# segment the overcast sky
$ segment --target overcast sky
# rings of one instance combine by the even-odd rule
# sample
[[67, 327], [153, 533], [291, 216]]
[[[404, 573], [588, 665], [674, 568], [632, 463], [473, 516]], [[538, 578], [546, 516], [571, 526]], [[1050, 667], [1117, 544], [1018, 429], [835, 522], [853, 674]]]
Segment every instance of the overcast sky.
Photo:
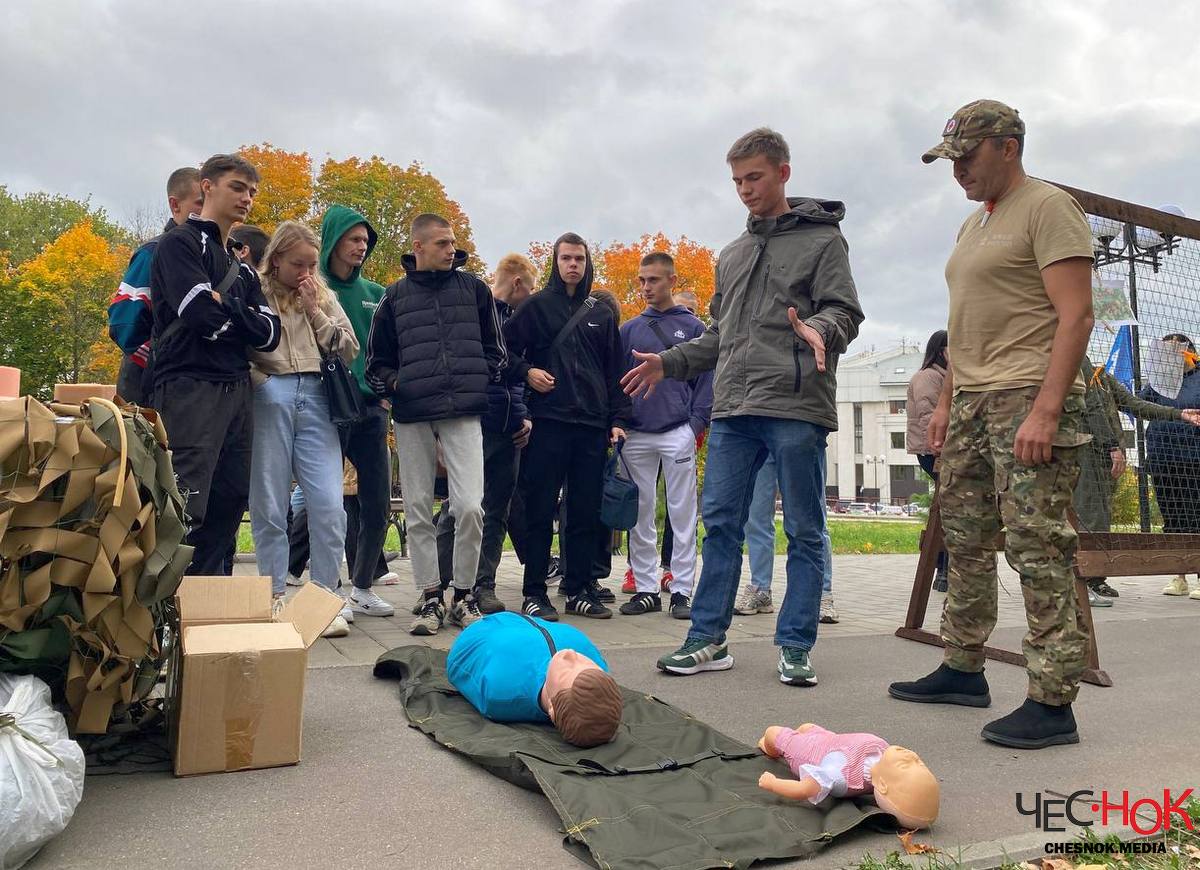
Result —
[[752, 126], [770, 124], [789, 138], [794, 166], [788, 193], [843, 200], [848, 210], [843, 226], [867, 320], [853, 350], [894, 346], [901, 337], [920, 341], [945, 322], [944, 261], [968, 207], [943, 160], [927, 168], [918, 160], [957, 106], [984, 96], [1018, 107], [1029, 128], [1025, 163], [1031, 173], [1149, 205], [1177, 203], [1191, 216], [1200, 215], [1200, 51], [1200, 4], [1107, 2], [711, 2], [648, 0], [574, 2], [253, 0], [183, 4], [158, 0], [5, 0], [0, 6], [0, 83], [4, 96], [0, 143], [0, 182], [15, 192], [43, 190], [92, 199], [120, 220], [160, 200], [166, 173], [219, 151], [265, 141], [321, 159], [377, 154], [400, 165], [420, 159], [465, 209], [486, 262], [570, 228], [601, 244], [659, 230], [719, 248], [741, 232], [745, 218], [722, 159], [729, 143]]

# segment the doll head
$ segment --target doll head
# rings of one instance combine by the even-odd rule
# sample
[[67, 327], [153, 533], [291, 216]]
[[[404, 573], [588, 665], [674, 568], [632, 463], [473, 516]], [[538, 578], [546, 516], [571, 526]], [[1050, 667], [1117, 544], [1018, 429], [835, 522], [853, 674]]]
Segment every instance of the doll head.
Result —
[[940, 789], [937, 779], [916, 753], [901, 746], [891, 745], [884, 753], [882, 757], [871, 770], [870, 775], [876, 802], [883, 810], [895, 816], [902, 827], [913, 829], [926, 828], [937, 819], [940, 796]]
[[621, 722], [623, 703], [621, 692], [614, 679], [587, 657], [567, 648], [558, 652], [551, 658], [543, 690], [548, 715], [565, 740], [579, 747], [592, 747], [612, 741]]

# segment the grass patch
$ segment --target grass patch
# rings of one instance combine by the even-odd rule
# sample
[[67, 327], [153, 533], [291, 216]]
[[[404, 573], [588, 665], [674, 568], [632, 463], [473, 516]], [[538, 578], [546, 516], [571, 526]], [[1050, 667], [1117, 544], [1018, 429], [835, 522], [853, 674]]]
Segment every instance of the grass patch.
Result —
[[[835, 555], [855, 554], [859, 555], [914, 554], [919, 553], [919, 540], [924, 524], [897, 520], [846, 520], [834, 519], [829, 522], [831, 540]], [[244, 522], [239, 529], [237, 547], [237, 553], [253, 553], [255, 549], [249, 524]], [[775, 551], [777, 555], [785, 555], [787, 544], [780, 519], [776, 518]], [[389, 527], [384, 548], [389, 551], [400, 551], [399, 537], [394, 528]], [[511, 541], [505, 538], [505, 551], [512, 551]], [[698, 531], [698, 540], [703, 541], [703, 527]], [[661, 524], [659, 538], [661, 544]]]

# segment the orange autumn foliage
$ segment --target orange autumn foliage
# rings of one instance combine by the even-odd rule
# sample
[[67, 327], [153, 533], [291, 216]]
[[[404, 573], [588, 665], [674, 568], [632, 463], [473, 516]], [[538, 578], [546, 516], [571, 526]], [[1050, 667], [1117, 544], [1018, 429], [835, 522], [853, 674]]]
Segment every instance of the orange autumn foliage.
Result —
[[689, 290], [695, 293], [698, 299], [698, 314], [705, 317], [715, 288], [716, 253], [709, 248], [683, 236], [673, 241], [660, 232], [653, 235], [647, 234], [634, 243], [613, 242], [596, 254], [597, 286], [612, 291], [617, 297], [622, 307], [622, 320], [634, 316], [646, 308], [638, 288], [637, 279], [641, 258], [652, 251], [664, 251], [673, 255], [678, 279], [676, 291]]
[[237, 152], [256, 167], [260, 176], [258, 191], [246, 223], [258, 226], [270, 235], [284, 220], [305, 220], [311, 212], [313, 200], [313, 185], [312, 162], [307, 152], [289, 152], [265, 142], [260, 145], [242, 146]]

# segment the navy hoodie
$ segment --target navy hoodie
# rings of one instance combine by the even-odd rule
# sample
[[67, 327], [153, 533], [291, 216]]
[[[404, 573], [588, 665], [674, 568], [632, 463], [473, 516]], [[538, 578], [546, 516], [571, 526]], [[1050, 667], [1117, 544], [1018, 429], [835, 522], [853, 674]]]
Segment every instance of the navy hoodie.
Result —
[[[635, 397], [632, 401], [632, 430], [651, 433], [665, 432], [687, 422], [697, 436], [709, 426], [713, 402], [712, 371], [707, 371], [688, 381], [664, 379], [649, 397]], [[683, 306], [676, 306], [663, 312], [648, 307], [640, 314], [621, 325], [620, 332], [626, 357], [626, 369], [631, 368], [635, 363], [631, 352], [660, 353], [670, 347], [697, 337], [704, 333], [705, 325]], [[656, 324], [666, 341], [666, 345], [651, 325]]]

